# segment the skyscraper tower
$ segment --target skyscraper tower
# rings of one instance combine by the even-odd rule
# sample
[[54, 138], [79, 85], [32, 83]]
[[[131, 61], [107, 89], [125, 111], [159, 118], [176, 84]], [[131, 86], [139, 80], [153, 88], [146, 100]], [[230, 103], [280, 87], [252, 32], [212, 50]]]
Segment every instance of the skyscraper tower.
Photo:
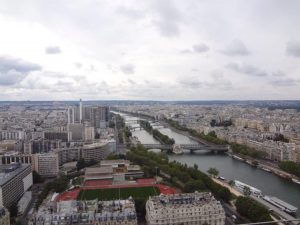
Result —
[[79, 112], [80, 116], [79, 114], [79, 123], [82, 123], [82, 99], [80, 99]]

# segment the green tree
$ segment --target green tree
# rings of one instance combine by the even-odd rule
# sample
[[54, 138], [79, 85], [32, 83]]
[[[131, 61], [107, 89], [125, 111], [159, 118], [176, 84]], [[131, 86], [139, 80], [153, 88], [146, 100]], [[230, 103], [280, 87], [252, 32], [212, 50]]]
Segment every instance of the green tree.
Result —
[[241, 215], [246, 217], [253, 222], [263, 222], [270, 221], [272, 220], [269, 213], [268, 209], [259, 203], [248, 197], [245, 197], [239, 196], [236, 201], [235, 204], [237, 210]]
[[212, 175], [210, 176], [215, 176], [215, 177], [219, 175], [219, 171], [215, 168], [210, 168], [207, 170], [208, 174]]
[[235, 185], [235, 181], [234, 180], [230, 180], [228, 184], [232, 187], [236, 186]]
[[244, 186], [243, 190], [243, 194], [247, 197], [248, 197], [252, 194], [251, 193], [250, 187], [246, 186]]
[[283, 161], [279, 163], [279, 167], [283, 170], [287, 172], [295, 175], [299, 177], [300, 179], [300, 165], [292, 161]]
[[188, 182], [187, 182], [184, 187], [184, 192], [191, 193], [197, 191], [202, 191], [206, 189], [206, 188], [202, 181], [200, 180], [192, 180]]

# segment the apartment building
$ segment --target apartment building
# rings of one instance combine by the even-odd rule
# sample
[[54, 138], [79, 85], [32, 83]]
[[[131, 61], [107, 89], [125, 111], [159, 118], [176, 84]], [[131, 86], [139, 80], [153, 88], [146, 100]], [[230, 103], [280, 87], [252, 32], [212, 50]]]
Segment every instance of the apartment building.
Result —
[[26, 164], [14, 163], [16, 164], [2, 165], [0, 167], [0, 205], [5, 207], [8, 208], [13, 204], [17, 202], [21, 197], [32, 185], [33, 184], [32, 173], [31, 165], [30, 164]]
[[225, 225], [225, 212], [220, 202], [213, 197], [211, 193], [207, 192], [202, 192], [200, 193], [196, 192], [194, 193], [189, 193], [169, 195], [162, 195], [149, 197], [149, 199], [146, 204], [146, 220], [148, 225], [177, 225], [182, 224], [189, 225], [187, 224], [200, 225], [208, 224], [213, 225]]

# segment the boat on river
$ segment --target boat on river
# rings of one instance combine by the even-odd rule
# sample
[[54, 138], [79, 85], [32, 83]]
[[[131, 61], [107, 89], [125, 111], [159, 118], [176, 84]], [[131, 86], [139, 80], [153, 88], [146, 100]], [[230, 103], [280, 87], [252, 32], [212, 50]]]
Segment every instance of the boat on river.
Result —
[[232, 158], [242, 161], [243, 161], [245, 160], [235, 155], [232, 155]]
[[263, 167], [261, 169], [267, 172], [272, 173], [272, 171], [270, 169]]
[[270, 196], [264, 196], [263, 199], [276, 207], [288, 213], [293, 215], [297, 212], [298, 208], [285, 202], [282, 200], [276, 197]]
[[292, 178], [292, 181], [295, 183], [300, 184], [300, 181], [294, 178]]
[[249, 185], [237, 180], [233, 181], [235, 182], [235, 186], [242, 194], [244, 191], [246, 186], [247, 187], [250, 189], [251, 194], [257, 197], [261, 197], [262, 196], [262, 192], [261, 190]]

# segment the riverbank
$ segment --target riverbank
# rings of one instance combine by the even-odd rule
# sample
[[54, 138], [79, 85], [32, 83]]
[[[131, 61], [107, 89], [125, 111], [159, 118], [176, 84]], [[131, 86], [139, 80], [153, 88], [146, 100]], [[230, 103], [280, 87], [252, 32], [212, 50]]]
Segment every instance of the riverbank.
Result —
[[[228, 154], [236, 156], [243, 159], [242, 161], [252, 166], [254, 166], [265, 171], [270, 172], [280, 177], [291, 181], [299, 185], [300, 185], [300, 179], [296, 176], [283, 170], [278, 167], [278, 164], [275, 164], [262, 159], [255, 158], [245, 155], [238, 154], [231, 151]], [[210, 145], [214, 144], [198, 137], [195, 137], [191, 135], [189, 131], [183, 131], [178, 129], [174, 127], [169, 123], [164, 121], [159, 122], [173, 131], [180, 134], [188, 137], [194, 141], [200, 142], [201, 143]], [[255, 165], [253, 162], [257, 161], [259, 165]]]
[[[276, 165], [264, 160], [251, 158], [251, 157], [238, 154], [231, 153], [227, 153], [229, 156], [234, 158], [238, 160], [248, 164], [264, 171], [268, 172], [285, 179], [293, 182], [299, 185], [300, 184], [300, 180], [295, 176], [289, 173], [282, 170]], [[256, 160], [257, 164], [252, 163]]]
[[[286, 213], [279, 209], [278, 209], [267, 202], [260, 198], [255, 197], [253, 196], [249, 196], [253, 199], [263, 205], [268, 209], [272, 210], [271, 218], [275, 221], [279, 221], [276, 218], [280, 217], [290, 220], [296, 219], [295, 218]], [[243, 196], [244, 198], [244, 194], [232, 187], [225, 181], [220, 180], [216, 178], [212, 178], [214, 181], [215, 182], [229, 189], [232, 194], [238, 197], [239, 196]], [[283, 224], [279, 222], [278, 224]], [[272, 215], [273, 214], [275, 215]]]

